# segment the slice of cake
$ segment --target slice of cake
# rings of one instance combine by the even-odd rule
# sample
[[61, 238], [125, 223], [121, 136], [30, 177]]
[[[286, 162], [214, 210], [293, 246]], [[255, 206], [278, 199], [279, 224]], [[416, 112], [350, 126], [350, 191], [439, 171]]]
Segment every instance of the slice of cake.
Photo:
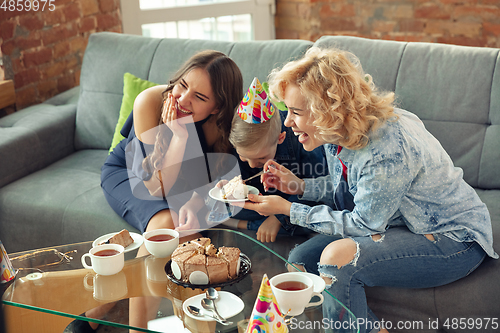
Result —
[[211, 242], [210, 238], [201, 237], [203, 238], [198, 238], [190, 241], [190, 242], [195, 244], [204, 249], [207, 245], [211, 244]]
[[171, 254], [172, 259], [186, 252], [190, 252], [194, 255], [199, 247], [197, 244], [186, 242], [181, 244], [174, 250], [174, 251], [172, 255]]
[[218, 257], [223, 259], [226, 263], [228, 267], [228, 272], [230, 279], [235, 278], [238, 276], [240, 267], [240, 249], [233, 247], [219, 247]]
[[184, 276], [188, 277], [188, 281], [193, 284], [208, 284], [209, 278], [207, 271], [206, 264], [206, 255], [197, 253], [188, 259], [184, 263]]
[[183, 253], [177, 253], [174, 257], [175, 251], [172, 255], [171, 260], [172, 260], [171, 267], [173, 275], [178, 279], [183, 281], [188, 282], [188, 277], [186, 277], [184, 273], [186, 270], [185, 266], [185, 262], [197, 253], [194, 249], [190, 249], [190, 250], [182, 252]]
[[208, 256], [206, 264], [207, 271], [209, 278], [209, 282], [212, 284], [217, 283], [221, 283], [229, 280], [227, 264], [225, 260], [221, 258]]
[[133, 238], [130, 235], [129, 231], [125, 229], [123, 229], [123, 230], [113, 236], [107, 240], [100, 243], [99, 244], [99, 245], [106, 244], [117, 244], [121, 245], [125, 248], [134, 242]]
[[223, 199], [236, 200], [242, 200], [247, 198], [248, 194], [248, 187], [243, 183], [241, 175], [239, 175], [230, 180], [228, 183], [224, 185], [222, 189], [222, 193]]
[[205, 247], [211, 243], [211, 240], [208, 238], [199, 238], [194, 240], [188, 241], [179, 245], [173, 253], [172, 258], [184, 252], [191, 251], [195, 251], [198, 253], [204, 254], [205, 252]]

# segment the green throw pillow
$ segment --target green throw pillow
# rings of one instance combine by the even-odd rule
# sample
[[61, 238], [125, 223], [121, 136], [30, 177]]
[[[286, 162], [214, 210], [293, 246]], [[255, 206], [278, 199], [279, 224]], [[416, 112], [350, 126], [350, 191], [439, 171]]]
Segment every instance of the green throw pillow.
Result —
[[118, 143], [124, 138], [120, 132], [124, 124], [131, 112], [133, 108], [134, 102], [139, 93], [148, 88], [158, 85], [159, 84], [144, 80], [139, 78], [129, 73], [124, 73], [124, 80], [123, 97], [119, 115], [118, 121], [116, 125], [111, 145], [109, 152], [111, 152]]

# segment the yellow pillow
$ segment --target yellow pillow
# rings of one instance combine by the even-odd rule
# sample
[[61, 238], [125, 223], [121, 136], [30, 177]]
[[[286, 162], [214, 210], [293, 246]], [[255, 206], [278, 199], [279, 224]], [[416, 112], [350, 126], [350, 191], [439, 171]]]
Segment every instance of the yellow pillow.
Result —
[[148, 88], [158, 85], [159, 84], [144, 80], [139, 78], [129, 73], [125, 73], [124, 78], [123, 97], [119, 115], [118, 121], [116, 125], [111, 145], [109, 152], [111, 152], [114, 148], [120, 141], [124, 139], [120, 132], [125, 122], [132, 111], [134, 102], [139, 93]]

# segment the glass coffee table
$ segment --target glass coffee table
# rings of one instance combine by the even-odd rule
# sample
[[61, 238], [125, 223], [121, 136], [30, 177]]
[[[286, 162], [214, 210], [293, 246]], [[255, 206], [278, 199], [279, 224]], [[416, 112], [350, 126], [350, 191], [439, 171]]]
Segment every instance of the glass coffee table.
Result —
[[[271, 243], [267, 246], [245, 233], [229, 229], [212, 228], [203, 232], [203, 236], [211, 238], [213, 244], [217, 247], [224, 246], [237, 247], [249, 258], [251, 265], [249, 273], [236, 283], [226, 285], [217, 289], [232, 293], [242, 300], [244, 305], [243, 310], [230, 319], [234, 324], [225, 326], [213, 321], [198, 320], [184, 314], [182, 302], [205, 291], [201, 289], [195, 289], [178, 285], [168, 278], [164, 268], [170, 258], [161, 259], [151, 256], [135, 257], [137, 251], [126, 253], [125, 267], [121, 272], [112, 276], [100, 276], [82, 266], [80, 257], [91, 249], [92, 241], [24, 252], [9, 254], [14, 267], [18, 272], [15, 279], [5, 290], [2, 299], [4, 307], [7, 325], [15, 325], [10, 318], [13, 312], [30, 310], [63, 318], [67, 323], [79, 319], [105, 325], [112, 328], [108, 332], [127, 332], [128, 330], [142, 332], [244, 332], [246, 328], [246, 321], [251, 315], [264, 273], [269, 278], [286, 271], [286, 259], [272, 248], [280, 245], [281, 254], [286, 254], [296, 244], [286, 244], [286, 238], [281, 239], [289, 248], [283, 253], [283, 244]], [[338, 320], [323, 320], [321, 306], [308, 308], [300, 315], [289, 319], [288, 324], [290, 332], [357, 332], [350, 323], [356, 322], [354, 315], [331, 295], [325, 291], [323, 296], [333, 298], [338, 309]], [[71, 332], [64, 325], [59, 332]], [[93, 313], [98, 319], [89, 318]]]

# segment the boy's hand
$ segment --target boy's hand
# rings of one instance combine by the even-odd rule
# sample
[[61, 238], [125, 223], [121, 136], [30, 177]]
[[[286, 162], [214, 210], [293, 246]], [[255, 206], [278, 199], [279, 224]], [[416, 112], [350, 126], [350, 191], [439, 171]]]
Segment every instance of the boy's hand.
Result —
[[223, 186], [227, 184], [230, 181], [223, 179], [219, 181], [216, 185], [217, 188], [223, 188]]
[[270, 216], [262, 223], [257, 232], [257, 240], [261, 241], [262, 242], [273, 242], [275, 241], [279, 231], [281, 227], [281, 224], [279, 220], [273, 215], [271, 216]]
[[272, 160], [270, 160], [265, 163], [263, 168], [265, 172], [261, 177], [261, 181], [263, 184], [266, 192], [269, 188], [275, 188], [282, 192], [293, 195], [296, 194], [298, 195], [303, 194], [305, 185], [304, 181], [296, 176], [289, 170], [287, 168]]

